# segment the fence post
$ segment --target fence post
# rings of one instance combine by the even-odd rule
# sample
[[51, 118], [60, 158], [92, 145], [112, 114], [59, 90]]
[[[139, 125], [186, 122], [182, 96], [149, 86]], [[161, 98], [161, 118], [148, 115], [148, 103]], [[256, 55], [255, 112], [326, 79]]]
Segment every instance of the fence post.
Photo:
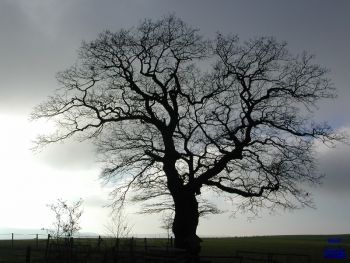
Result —
[[31, 253], [31, 248], [32, 247], [28, 246], [26, 252], [26, 263], [30, 263]]
[[134, 247], [134, 237], [131, 238], [130, 247], [130, 249], [133, 253]]
[[147, 244], [147, 238], [144, 238], [144, 243], [145, 251], [149, 250], [148, 249]]
[[47, 261], [48, 255], [49, 251], [48, 253], [49, 248], [50, 236], [50, 234], [48, 234], [47, 242], [46, 243], [45, 258]]
[[38, 248], [38, 234], [36, 234], [36, 248]]
[[131, 261], [133, 263], [134, 263], [134, 246], [133, 248], [134, 244], [134, 237], [131, 237], [130, 247]]
[[114, 263], [118, 263], [119, 259], [119, 237], [117, 237], [116, 240], [115, 246], [113, 248], [113, 261]]
[[98, 240], [98, 244], [97, 245], [99, 251], [100, 249], [100, 248], [102, 240], [101, 236], [99, 235]]
[[118, 238], [117, 236], [115, 245], [118, 251], [119, 251], [119, 236]]
[[268, 253], [268, 259], [267, 257], [268, 263], [272, 263], [273, 261], [272, 260], [272, 256], [274, 256], [270, 253]]
[[171, 235], [170, 240], [170, 247], [173, 248], [173, 237]]

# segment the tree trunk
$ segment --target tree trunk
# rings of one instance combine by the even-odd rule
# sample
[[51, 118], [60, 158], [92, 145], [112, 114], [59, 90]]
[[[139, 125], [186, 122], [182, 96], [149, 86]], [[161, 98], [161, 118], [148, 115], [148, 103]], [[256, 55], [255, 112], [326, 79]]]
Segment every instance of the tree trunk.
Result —
[[172, 229], [175, 236], [175, 247], [177, 248], [186, 249], [190, 254], [194, 255], [198, 255], [200, 251], [200, 244], [201, 240], [199, 238], [196, 234], [198, 223], [199, 216], [198, 207], [198, 203], [195, 196], [195, 192], [184, 190], [180, 191], [173, 197], [175, 205], [175, 216]]

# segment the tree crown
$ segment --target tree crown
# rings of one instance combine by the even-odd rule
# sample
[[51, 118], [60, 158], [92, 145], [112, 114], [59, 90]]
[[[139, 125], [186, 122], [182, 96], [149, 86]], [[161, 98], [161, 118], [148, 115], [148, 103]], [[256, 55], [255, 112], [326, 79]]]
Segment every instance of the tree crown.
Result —
[[[327, 76], [327, 69], [313, 63], [313, 57], [305, 52], [296, 56], [289, 53], [285, 43], [281, 43], [270, 37], [254, 38], [242, 43], [237, 36], [218, 34], [215, 39], [209, 40], [203, 38], [198, 31], [171, 14], [157, 21], [145, 20], [137, 27], [116, 32], [104, 31], [95, 41], [83, 42], [76, 65], [56, 75], [62, 87], [57, 93], [35, 109], [32, 115], [34, 119], [43, 118], [53, 119], [59, 125], [56, 133], [39, 137], [38, 146], [64, 140], [75, 135], [82, 139], [93, 139], [105, 168], [101, 177], [118, 184], [113, 192], [116, 202], [123, 203], [129, 190], [133, 189], [133, 200], [140, 201], [173, 196], [180, 190], [200, 194], [201, 189], [210, 189], [233, 196], [245, 197], [241, 207], [252, 209], [266, 204], [293, 209], [297, 204], [310, 205], [310, 195], [301, 188], [306, 183], [317, 184], [321, 178], [316, 172], [313, 147], [315, 141], [329, 142], [342, 139], [327, 123], [319, 124], [312, 122], [312, 114], [318, 101], [335, 97], [335, 90]], [[157, 211], [170, 207], [162, 201], [151, 204], [145, 211]], [[204, 200], [202, 211], [218, 211]]]

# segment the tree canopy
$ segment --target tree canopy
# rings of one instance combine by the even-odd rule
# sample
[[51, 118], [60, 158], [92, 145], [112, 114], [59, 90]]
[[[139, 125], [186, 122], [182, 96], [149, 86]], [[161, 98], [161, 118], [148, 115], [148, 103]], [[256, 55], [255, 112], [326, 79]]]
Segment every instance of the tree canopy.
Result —
[[[335, 98], [335, 90], [327, 75], [328, 69], [314, 63], [313, 56], [305, 52], [294, 56], [288, 51], [286, 43], [277, 41], [274, 37], [259, 37], [241, 42], [237, 35], [218, 35], [213, 39], [207, 39], [199, 34], [199, 30], [189, 26], [173, 14], [156, 21], [146, 19], [136, 27], [115, 32], [105, 31], [95, 40], [83, 43], [79, 50], [77, 64], [58, 74], [57, 78], [62, 87], [51, 98], [34, 109], [33, 119], [46, 118], [51, 119], [57, 123], [56, 133], [39, 136], [38, 145], [42, 146], [74, 137], [84, 140], [91, 139], [96, 143], [98, 154], [105, 166], [101, 177], [114, 183], [116, 187], [112, 194], [117, 205], [123, 204], [129, 191], [134, 201], [151, 201], [145, 211], [158, 211], [169, 207], [164, 200], [168, 200], [175, 210], [174, 234], [180, 227], [182, 232], [193, 232], [193, 227], [184, 225], [191, 224], [197, 227], [199, 211], [214, 212], [219, 211], [204, 199], [203, 206], [195, 206], [203, 188], [230, 197], [242, 197], [241, 208], [253, 210], [265, 206], [290, 208], [311, 204], [311, 195], [304, 190], [305, 184], [318, 184], [321, 177], [317, 171], [314, 158], [314, 145], [317, 140], [324, 143], [342, 139], [327, 123], [316, 123], [312, 121], [312, 115], [319, 100]], [[195, 210], [192, 220], [182, 215], [185, 209]], [[186, 203], [194, 203], [191, 208]]]

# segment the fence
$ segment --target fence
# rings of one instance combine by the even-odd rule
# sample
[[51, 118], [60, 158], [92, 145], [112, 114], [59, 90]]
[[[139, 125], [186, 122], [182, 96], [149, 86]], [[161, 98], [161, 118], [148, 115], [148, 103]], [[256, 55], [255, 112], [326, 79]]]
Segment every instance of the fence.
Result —
[[150, 252], [165, 249], [164, 251], [168, 253], [172, 249], [173, 245], [172, 239], [167, 240], [161, 239], [134, 238], [124, 239], [105, 237], [93, 237], [65, 238], [59, 239], [53, 238], [48, 234], [44, 240], [43, 235], [36, 234], [29, 238], [27, 234], [26, 239], [16, 239], [16, 237], [24, 237], [20, 235], [10, 234], [11, 240], [2, 240], [0, 243], [0, 263], [5, 262], [60, 262], [64, 263], [73, 262], [116, 262], [121, 259], [129, 259], [126, 261], [130, 262], [130, 258], [146, 258], [146, 253], [149, 257]]
[[[31, 244], [38, 248], [39, 247], [39, 243], [47, 239], [48, 235], [46, 234], [24, 234], [11, 233], [7, 234], [0, 234], [0, 241], [1, 246], [7, 246], [5, 247], [11, 246], [12, 248], [16, 245], [26, 243], [29, 241], [32, 241]], [[33, 243], [34, 240], [34, 245]]]
[[310, 263], [312, 259], [308, 255], [281, 253], [259, 252], [238, 250], [234, 256], [201, 256], [199, 262], [199, 258], [194, 258], [189, 255], [183, 250], [173, 248], [174, 243], [172, 239], [164, 239], [136, 238], [122, 239], [106, 237], [83, 237], [67, 239], [57, 239], [53, 238], [49, 235], [45, 236], [38, 234], [33, 234], [31, 238], [21, 239], [15, 239], [22, 236], [20, 235], [11, 234], [10, 240], [0, 242], [0, 263], [15, 263], [19, 262], [34, 263], [93, 263], [97, 262], [104, 263], [119, 263], [128, 262], [132, 263], [165, 262], [195, 262], [236, 263], [234, 262], [245, 263], [263, 262], [270, 263], [283, 263], [287, 262]]

